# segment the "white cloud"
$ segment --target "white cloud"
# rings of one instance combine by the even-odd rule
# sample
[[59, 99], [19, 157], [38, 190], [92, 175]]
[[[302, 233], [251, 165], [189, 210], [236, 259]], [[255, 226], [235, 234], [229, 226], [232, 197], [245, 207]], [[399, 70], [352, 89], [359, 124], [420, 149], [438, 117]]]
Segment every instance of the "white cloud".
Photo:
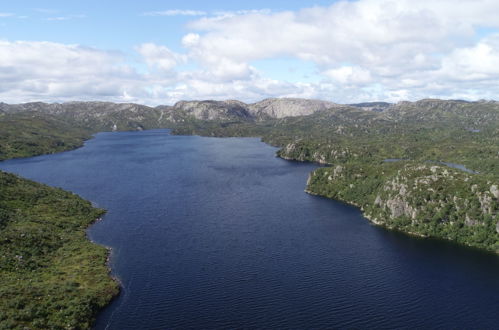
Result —
[[225, 18], [230, 17], [241, 15], [262, 14], [270, 14], [272, 11], [269, 9], [249, 9], [251, 10], [246, 10], [226, 11], [216, 11], [212, 13], [212, 19], [217, 20]]
[[54, 14], [60, 12], [60, 10], [49, 8], [33, 8], [34, 11], [44, 14]]
[[93, 49], [76, 45], [68, 45], [46, 42], [30, 42], [20, 41], [16, 42], [0, 41], [0, 93], [0, 99], [5, 102], [23, 102], [39, 100], [98, 99], [116, 99], [116, 96], [122, 94], [122, 90], [130, 86], [140, 88], [140, 80], [136, 73], [125, 64], [120, 54]]
[[65, 21], [75, 19], [79, 19], [84, 18], [87, 16], [83, 14], [76, 14], [78, 15], [73, 15], [61, 16], [51, 17], [45, 18], [45, 20], [50, 21]]
[[[313, 62], [326, 80], [316, 83], [317, 95], [328, 85], [331, 89], [329, 95], [338, 95], [338, 101], [350, 99], [351, 89], [364, 90], [364, 94], [389, 99], [398, 97], [417, 98], [433, 94], [432, 87], [443, 96], [461, 92], [470, 96], [470, 86], [459, 82], [457, 71], [463, 70], [467, 73], [460, 80], [497, 80], [496, 49], [488, 42], [476, 41], [478, 27], [499, 28], [499, 22], [493, 14], [499, 12], [499, 2], [487, 0], [479, 1], [464, 0], [457, 3], [451, 0], [429, 1], [409, 1], [361, 0], [353, 2], [341, 1], [327, 7], [316, 7], [296, 11], [274, 12], [253, 12], [237, 16], [203, 17], [189, 24], [190, 33], [184, 37], [183, 44], [189, 52], [207, 71], [215, 74], [220, 71], [220, 63], [225, 67], [250, 67], [253, 61], [272, 58], [290, 57]], [[251, 80], [251, 70], [246, 70], [246, 79]], [[226, 79], [234, 78], [229, 74]], [[237, 78], [244, 78], [240, 73]], [[490, 86], [497, 91], [498, 87]], [[343, 94], [336, 92], [342, 90]]]
[[[127, 64], [127, 59], [123, 55], [78, 46], [48, 43], [24, 42], [0, 42], [0, 97], [24, 101], [28, 99], [74, 99], [89, 98], [117, 100], [135, 100], [150, 104], [172, 103], [180, 99], [238, 98], [244, 101], [252, 101], [271, 96], [313, 97], [348, 103], [357, 101], [415, 99], [430, 97], [477, 99], [482, 98], [499, 98], [499, 34], [484, 35], [483, 31], [499, 31], [499, 2], [495, 0], [425, 0], [421, 1], [399, 0], [359, 0], [337, 2], [327, 7], [316, 7], [293, 11], [254, 10], [210, 13], [201, 11], [176, 9], [145, 14], [153, 16], [191, 15], [194, 20], [186, 25], [186, 33], [180, 40], [183, 52], [172, 52], [172, 46], [144, 43], [135, 48], [147, 70], [139, 74]], [[291, 83], [259, 70], [258, 61], [268, 59], [277, 60], [281, 58], [296, 59], [313, 63], [318, 78], [314, 81]]]
[[0, 12], [0, 18], [7, 17], [11, 17], [15, 15], [12, 13]]
[[200, 38], [200, 35], [195, 33], [187, 33], [182, 39], [182, 45], [185, 47], [192, 47], [196, 46], [199, 42]]
[[456, 49], [442, 59], [442, 65], [438, 72], [444, 78], [456, 81], [476, 81], [492, 79], [499, 77], [499, 34], [492, 37], [487, 38], [470, 47]]
[[144, 16], [211, 16], [212, 19], [218, 19], [236, 16], [240, 15], [259, 14], [267, 14], [271, 13], [271, 9], [252, 9], [246, 10], [224, 11], [217, 11], [209, 12], [197, 10], [171, 9], [169, 10], [144, 12], [146, 13], [141, 14]]
[[325, 71], [323, 74], [342, 84], [363, 84], [371, 82], [371, 75], [369, 71], [360, 67], [356, 66], [343, 66], [338, 68]]
[[184, 55], [174, 53], [171, 50], [164, 46], [159, 46], [155, 44], [151, 43], [146, 43], [137, 47], [136, 50], [143, 56], [144, 60], [150, 67], [154, 67], [161, 70], [166, 71], [170, 71], [180, 63], [185, 63], [186, 59]]
[[207, 13], [203, 11], [193, 10], [188, 10], [172, 9], [174, 10], [156, 11], [155, 11], [143, 13], [144, 16], [202, 16], [207, 15]]

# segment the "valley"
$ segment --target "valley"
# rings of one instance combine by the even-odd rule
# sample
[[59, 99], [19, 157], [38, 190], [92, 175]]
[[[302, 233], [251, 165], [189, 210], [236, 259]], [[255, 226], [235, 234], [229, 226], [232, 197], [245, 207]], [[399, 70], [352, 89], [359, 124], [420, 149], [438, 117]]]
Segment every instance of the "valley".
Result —
[[[279, 147], [277, 154], [280, 158], [304, 162], [314, 162], [327, 165], [311, 172], [306, 188], [308, 193], [346, 202], [360, 208], [365, 216], [375, 224], [412, 235], [446, 240], [496, 253], [499, 249], [499, 103], [492, 101], [469, 102], [446, 100], [425, 100], [393, 104], [373, 103], [342, 105], [322, 101], [295, 99], [269, 99], [252, 104], [235, 101], [183, 101], [171, 106], [150, 107], [141, 105], [98, 102], [74, 102], [59, 104], [33, 103], [14, 105], [0, 104], [0, 159], [27, 157], [70, 150], [80, 147], [98, 131], [138, 131], [159, 128], [171, 128], [173, 134], [219, 137], [258, 137], [270, 145]], [[105, 266], [106, 251], [91, 244], [82, 237], [83, 229], [103, 213], [73, 195], [75, 208], [63, 206], [67, 213], [58, 215], [53, 202], [60, 199], [63, 192], [2, 172], [2, 197], [0, 211], [2, 215], [3, 257], [0, 277], [5, 284], [15, 279], [17, 287], [31, 285], [33, 278], [29, 276], [18, 277], [28, 266], [32, 275], [43, 273], [47, 281], [67, 281], [67, 286], [59, 286], [51, 293], [52, 297], [66, 297], [69, 292], [75, 292], [81, 311], [52, 316], [70, 324], [84, 324], [117, 293], [117, 286], [109, 280]], [[28, 308], [31, 293], [27, 292], [14, 300], [2, 301], [0, 320], [6, 324], [32, 324], [42, 328], [47, 312], [41, 306], [52, 306], [57, 298], [47, 298], [47, 294], [39, 294], [40, 299], [50, 299]], [[59, 255], [67, 249], [81, 250], [90, 247], [96, 251], [87, 255], [75, 257], [86, 266], [57, 270]], [[78, 225], [70, 225], [71, 229], [64, 229], [68, 246], [58, 244], [59, 236], [47, 236], [45, 226], [58, 226], [61, 217], [78, 217]], [[74, 279], [87, 271], [90, 277], [98, 278], [107, 293], [103, 295], [97, 291], [70, 290], [71, 285], [81, 288], [94, 279]], [[17, 238], [15, 233], [26, 232], [28, 227], [31, 239]], [[472, 172], [446, 166], [443, 162], [459, 164]], [[3, 297], [16, 294], [5, 285]], [[55, 258], [50, 259], [37, 253], [42, 250]], [[20, 309], [26, 311], [23, 315], [15, 312]], [[394, 163], [385, 159], [400, 159]]]

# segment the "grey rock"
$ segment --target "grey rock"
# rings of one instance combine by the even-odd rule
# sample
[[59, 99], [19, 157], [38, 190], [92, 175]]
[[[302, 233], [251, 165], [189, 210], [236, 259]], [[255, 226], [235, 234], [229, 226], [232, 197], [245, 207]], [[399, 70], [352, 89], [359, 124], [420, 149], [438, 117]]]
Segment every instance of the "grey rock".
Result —
[[209, 100], [205, 101], [179, 101], [173, 106], [173, 110], [179, 110], [183, 111], [197, 119], [204, 120], [218, 120], [241, 119], [251, 119], [252, 116], [247, 109], [247, 105], [242, 102], [233, 100], [223, 101], [216, 101]]
[[249, 112], [254, 116], [258, 118], [263, 118], [267, 117], [272, 118], [280, 118], [292, 116], [298, 116], [309, 115], [319, 111], [326, 110], [332, 107], [338, 106], [337, 104], [327, 101], [307, 99], [291, 98], [270, 98], [248, 105]]
[[493, 185], [490, 187], [490, 191], [495, 198], [499, 199], [499, 189], [497, 185]]

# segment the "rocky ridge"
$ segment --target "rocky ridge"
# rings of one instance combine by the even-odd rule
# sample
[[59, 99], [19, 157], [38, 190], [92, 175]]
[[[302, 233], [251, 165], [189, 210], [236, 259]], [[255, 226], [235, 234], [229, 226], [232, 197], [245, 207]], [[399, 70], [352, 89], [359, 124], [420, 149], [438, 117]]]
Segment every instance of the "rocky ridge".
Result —
[[0, 112], [10, 113], [21, 112], [38, 112], [67, 117], [71, 119], [87, 121], [91, 118], [98, 118], [103, 119], [120, 113], [126, 114], [129, 118], [139, 120], [149, 117], [159, 118], [163, 112], [164, 120], [180, 120], [189, 117], [199, 120], [209, 121], [218, 120], [245, 120], [250, 121], [293, 116], [304, 116], [336, 106], [336, 104], [327, 101], [292, 98], [273, 98], [250, 104], [235, 100], [217, 101], [212, 100], [196, 101], [180, 101], [171, 106], [162, 105], [153, 107], [131, 103], [94, 102], [81, 102], [49, 103], [37, 102], [9, 105], [11, 104], [0, 103]]

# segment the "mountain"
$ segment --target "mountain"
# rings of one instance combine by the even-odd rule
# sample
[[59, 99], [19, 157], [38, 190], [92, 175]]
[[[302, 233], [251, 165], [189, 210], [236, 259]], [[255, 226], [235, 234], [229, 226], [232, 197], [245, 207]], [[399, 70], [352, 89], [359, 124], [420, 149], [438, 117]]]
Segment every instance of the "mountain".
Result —
[[182, 112], [186, 115], [191, 116], [196, 119], [203, 120], [220, 120], [224, 121], [233, 120], [252, 120], [253, 116], [249, 112], [246, 104], [242, 102], [233, 100], [221, 101], [205, 100], [207, 101], [179, 101], [172, 107], [159, 106], [158, 109], [170, 110], [170, 112]]
[[30, 114], [36, 116], [40, 114], [54, 116], [76, 126], [89, 129], [93, 131], [122, 130], [134, 129], [137, 130], [149, 128], [153, 128], [161, 124], [161, 111], [155, 109], [147, 106], [130, 103], [90, 102], [69, 102], [60, 104], [56, 103], [50, 104], [39, 102], [13, 105], [0, 104], [0, 109], [9, 114]]
[[77, 125], [99, 131], [104, 130], [114, 130], [143, 129], [161, 127], [177, 123], [188, 122], [192, 120], [230, 122], [261, 122], [274, 119], [281, 119], [291, 117], [304, 117], [327, 111], [338, 114], [343, 113], [342, 117], [348, 121], [356, 120], [360, 111], [374, 113], [371, 117], [399, 123], [409, 123], [422, 122], [434, 124], [439, 123], [447, 124], [450, 122], [473, 129], [483, 128], [499, 121], [499, 103], [494, 101], [475, 101], [425, 99], [414, 102], [405, 101], [394, 104], [383, 102], [371, 102], [343, 105], [321, 100], [290, 98], [272, 98], [249, 104], [236, 100], [216, 101], [212, 100], [196, 101], [180, 101], [172, 106], [161, 105], [156, 107], [152, 107], [131, 103], [91, 102], [44, 103], [38, 102], [10, 105], [0, 102], [0, 114], [9, 114], [30, 113], [34, 115], [39, 114], [49, 114]]
[[287, 98], [270, 98], [248, 105], [248, 110], [257, 118], [278, 118], [302, 116], [308, 115], [337, 106], [337, 104], [331, 102], [311, 99]]
[[288, 98], [270, 98], [251, 104], [247, 104], [237, 100], [217, 101], [210, 100], [200, 101], [179, 101], [173, 107], [163, 106], [158, 106], [157, 109], [176, 112], [184, 112], [184, 114], [199, 120], [221, 120], [225, 121], [238, 120], [260, 121], [269, 119], [309, 115], [333, 107], [337, 106], [337, 104], [326, 101], [308, 99]]
[[480, 101], [472, 102], [457, 100], [424, 99], [414, 102], [402, 101], [387, 108], [384, 113], [388, 119], [401, 122], [437, 123], [441, 123], [457, 125], [471, 129], [477, 129], [495, 126], [499, 123], [499, 103], [494, 101]]
[[[318, 100], [283, 98], [279, 99], [267, 99], [250, 104], [234, 100], [220, 101], [181, 101], [172, 106], [162, 106], [152, 107], [130, 103], [92, 102], [43, 103], [39, 102], [11, 105], [0, 103], [0, 158], [19, 157], [74, 148], [96, 132], [151, 129], [165, 127], [172, 128], [176, 134], [196, 134], [214, 136], [262, 136], [266, 141], [282, 147], [288, 143], [301, 144], [311, 140], [332, 141], [350, 144], [355, 141], [350, 149], [358, 149], [358, 153], [366, 153], [396, 158], [435, 158], [437, 154], [444, 160], [452, 159], [477, 165], [481, 170], [495, 168], [493, 141], [499, 140], [499, 103], [492, 101], [469, 102], [457, 100], [426, 99], [415, 102], [401, 102], [394, 104], [378, 102], [343, 105]], [[479, 164], [467, 155], [476, 153], [479, 149], [486, 156]], [[453, 150], [459, 139], [470, 139], [474, 142], [459, 145], [460, 155]], [[432, 151], [436, 145], [440, 146], [437, 152]], [[489, 133], [486, 137], [478, 132]], [[381, 107], [383, 111], [372, 110]]]
[[289, 116], [300, 116], [307, 115], [333, 107], [338, 105], [331, 102], [316, 100], [285, 98], [279, 99], [275, 98], [249, 104], [234, 100], [218, 101], [211, 100], [197, 101], [180, 101], [172, 106], [161, 105], [156, 107], [152, 107], [131, 103], [91, 102], [44, 103], [38, 102], [11, 105], [0, 102], [0, 113], [10, 114], [29, 113], [34, 115], [41, 114], [51, 115], [67, 121], [75, 125], [97, 131], [133, 129], [137, 130], [167, 126], [192, 120], [229, 122], [234, 121], [261, 121], [276, 118], [283, 118]]

